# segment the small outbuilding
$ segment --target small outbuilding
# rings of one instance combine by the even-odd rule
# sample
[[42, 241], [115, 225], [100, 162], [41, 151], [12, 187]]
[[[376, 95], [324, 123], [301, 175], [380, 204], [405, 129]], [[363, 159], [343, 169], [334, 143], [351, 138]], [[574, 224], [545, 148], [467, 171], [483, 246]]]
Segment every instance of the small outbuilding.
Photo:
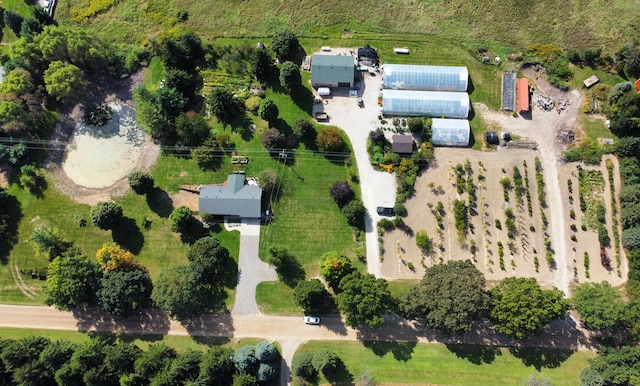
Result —
[[312, 56], [311, 65], [311, 83], [314, 88], [323, 87], [353, 87], [355, 82], [356, 67], [353, 56], [347, 55], [330, 55], [316, 54]]
[[640, 79], [638, 79], [637, 81], [636, 79], [635, 86], [638, 94], [640, 94]]
[[466, 119], [470, 110], [470, 101], [467, 93], [463, 92], [446, 92], [428, 91], [396, 90], [386, 89], [382, 91], [382, 116], [423, 116], [453, 118], [459, 118]]
[[529, 112], [530, 107], [530, 103], [529, 84], [527, 78], [519, 78], [517, 86], [518, 98], [518, 106], [520, 114], [525, 114]]
[[365, 46], [357, 50], [357, 57], [358, 65], [361, 66], [377, 67], [379, 63], [379, 58], [376, 50], [366, 44]]
[[511, 72], [506, 72], [503, 74], [502, 87], [502, 110], [512, 112], [515, 110], [515, 101], [516, 79], [516, 74]]
[[245, 174], [231, 174], [225, 183], [220, 185], [205, 185], [201, 187], [199, 195], [199, 214], [206, 213], [219, 217], [248, 218], [262, 218], [262, 190], [259, 186], [246, 184], [245, 178]]
[[494, 131], [488, 131], [486, 132], [485, 133], [485, 140], [488, 145], [498, 145], [499, 143], [499, 138], [496, 132]]
[[589, 88], [598, 83], [601, 80], [595, 75], [593, 75], [583, 81], [583, 85], [585, 88]]
[[471, 131], [469, 121], [465, 119], [450, 119], [432, 118], [432, 142], [434, 146], [468, 147], [470, 140], [470, 135]]
[[413, 152], [413, 137], [410, 135], [392, 135], [392, 151], [396, 153], [403, 154], [409, 154]]

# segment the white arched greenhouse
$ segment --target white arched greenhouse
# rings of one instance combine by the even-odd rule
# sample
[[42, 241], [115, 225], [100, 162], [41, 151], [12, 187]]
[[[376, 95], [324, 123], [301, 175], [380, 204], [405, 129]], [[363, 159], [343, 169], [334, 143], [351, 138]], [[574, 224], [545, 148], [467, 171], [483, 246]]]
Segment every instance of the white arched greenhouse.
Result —
[[470, 133], [471, 131], [469, 121], [465, 119], [448, 119], [432, 118], [432, 142], [434, 146], [448, 146], [465, 147], [469, 145], [470, 139]]
[[467, 93], [461, 92], [416, 91], [400, 90], [390, 90], [386, 89], [382, 91], [382, 116], [424, 116], [467, 119], [470, 109], [470, 101]]
[[382, 85], [384, 89], [409, 90], [442, 91], [450, 91], [465, 92], [468, 87], [469, 74], [467, 67], [461, 66], [439, 66], [417, 65], [389, 64], [385, 64], [383, 71], [383, 81]]

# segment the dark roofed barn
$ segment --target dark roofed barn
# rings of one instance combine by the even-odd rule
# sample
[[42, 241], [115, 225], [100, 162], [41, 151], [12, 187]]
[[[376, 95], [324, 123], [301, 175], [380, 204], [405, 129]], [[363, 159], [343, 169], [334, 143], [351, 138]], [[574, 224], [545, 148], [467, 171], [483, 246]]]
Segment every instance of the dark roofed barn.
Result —
[[244, 218], [261, 218], [262, 214], [262, 190], [259, 186], [245, 184], [245, 178], [244, 174], [230, 174], [225, 185], [208, 185], [202, 186], [199, 196], [199, 210], [200, 214], [207, 213], [217, 216]]
[[396, 153], [404, 154], [413, 153], [413, 137], [410, 135], [392, 135], [392, 151]]

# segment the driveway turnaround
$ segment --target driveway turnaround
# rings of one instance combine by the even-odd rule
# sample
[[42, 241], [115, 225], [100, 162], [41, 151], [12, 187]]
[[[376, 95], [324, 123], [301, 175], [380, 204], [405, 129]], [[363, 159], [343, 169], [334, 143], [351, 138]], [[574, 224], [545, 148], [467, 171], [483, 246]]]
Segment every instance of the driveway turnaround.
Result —
[[274, 268], [260, 260], [259, 255], [260, 227], [260, 220], [243, 220], [243, 222], [238, 224], [229, 224], [225, 223], [225, 227], [229, 230], [239, 230], [241, 234], [240, 238], [238, 272], [238, 285], [236, 289], [236, 297], [234, 306], [232, 310], [232, 315], [250, 315], [261, 314], [255, 299], [255, 293], [256, 287], [260, 282], [277, 280], [277, 275]]

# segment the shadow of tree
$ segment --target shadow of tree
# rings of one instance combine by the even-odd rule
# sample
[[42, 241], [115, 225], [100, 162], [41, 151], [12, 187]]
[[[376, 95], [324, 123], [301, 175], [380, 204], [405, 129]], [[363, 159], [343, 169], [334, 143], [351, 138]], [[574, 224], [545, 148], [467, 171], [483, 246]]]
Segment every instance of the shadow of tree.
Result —
[[229, 342], [234, 333], [233, 321], [229, 313], [220, 313], [216, 314], [205, 314], [199, 317], [180, 322], [185, 328], [190, 336], [196, 341], [203, 344], [212, 345]]
[[127, 217], [123, 217], [118, 224], [112, 231], [112, 237], [115, 242], [128, 250], [135, 255], [139, 254], [145, 242], [144, 236], [140, 230], [134, 219]]
[[96, 307], [79, 307], [71, 311], [77, 322], [77, 327], [79, 331], [86, 332], [90, 331], [105, 332], [110, 332], [116, 334], [150, 334], [153, 336], [160, 336], [165, 335], [169, 332], [170, 324], [167, 314], [157, 309], [144, 309], [135, 312], [127, 318], [111, 315]]
[[6, 264], [10, 253], [14, 246], [18, 241], [18, 225], [23, 216], [20, 203], [14, 196], [0, 193], [0, 227], [4, 228], [0, 234], [0, 264]]
[[146, 196], [147, 204], [152, 211], [162, 218], [168, 218], [171, 213], [173, 209], [172, 201], [169, 195], [163, 190], [155, 186], [151, 191], [148, 192]]
[[417, 341], [400, 341], [396, 342], [376, 341], [362, 341], [364, 346], [372, 351], [376, 356], [383, 356], [391, 352], [396, 360], [405, 362], [411, 359], [413, 351], [417, 344]]
[[477, 365], [485, 363], [490, 363], [494, 361], [496, 357], [501, 355], [501, 351], [499, 347], [475, 345], [455, 344], [447, 344], [446, 346], [449, 351], [453, 353], [459, 358], [466, 359], [470, 362]]
[[39, 199], [43, 199], [44, 197], [44, 193], [47, 189], [48, 187], [48, 183], [46, 179], [42, 176], [38, 175], [34, 177], [34, 185], [31, 187], [29, 189], [30, 194]]
[[521, 347], [512, 347], [508, 349], [510, 353], [521, 360], [525, 366], [533, 366], [539, 371], [543, 368], [557, 368], [576, 352], [574, 351], [576, 350], [539, 348]]
[[291, 89], [290, 95], [293, 101], [299, 108], [305, 112], [310, 115], [312, 114], [314, 99], [312, 92], [306, 87], [300, 85]]
[[180, 238], [183, 243], [192, 244], [199, 239], [207, 235], [207, 229], [205, 229], [201, 222], [194, 219], [185, 231], [180, 234]]
[[333, 372], [329, 374], [325, 374], [325, 376], [329, 382], [333, 384], [338, 383], [352, 383], [354, 379], [353, 374], [351, 374], [344, 363], [341, 358], [338, 358], [336, 368]]

